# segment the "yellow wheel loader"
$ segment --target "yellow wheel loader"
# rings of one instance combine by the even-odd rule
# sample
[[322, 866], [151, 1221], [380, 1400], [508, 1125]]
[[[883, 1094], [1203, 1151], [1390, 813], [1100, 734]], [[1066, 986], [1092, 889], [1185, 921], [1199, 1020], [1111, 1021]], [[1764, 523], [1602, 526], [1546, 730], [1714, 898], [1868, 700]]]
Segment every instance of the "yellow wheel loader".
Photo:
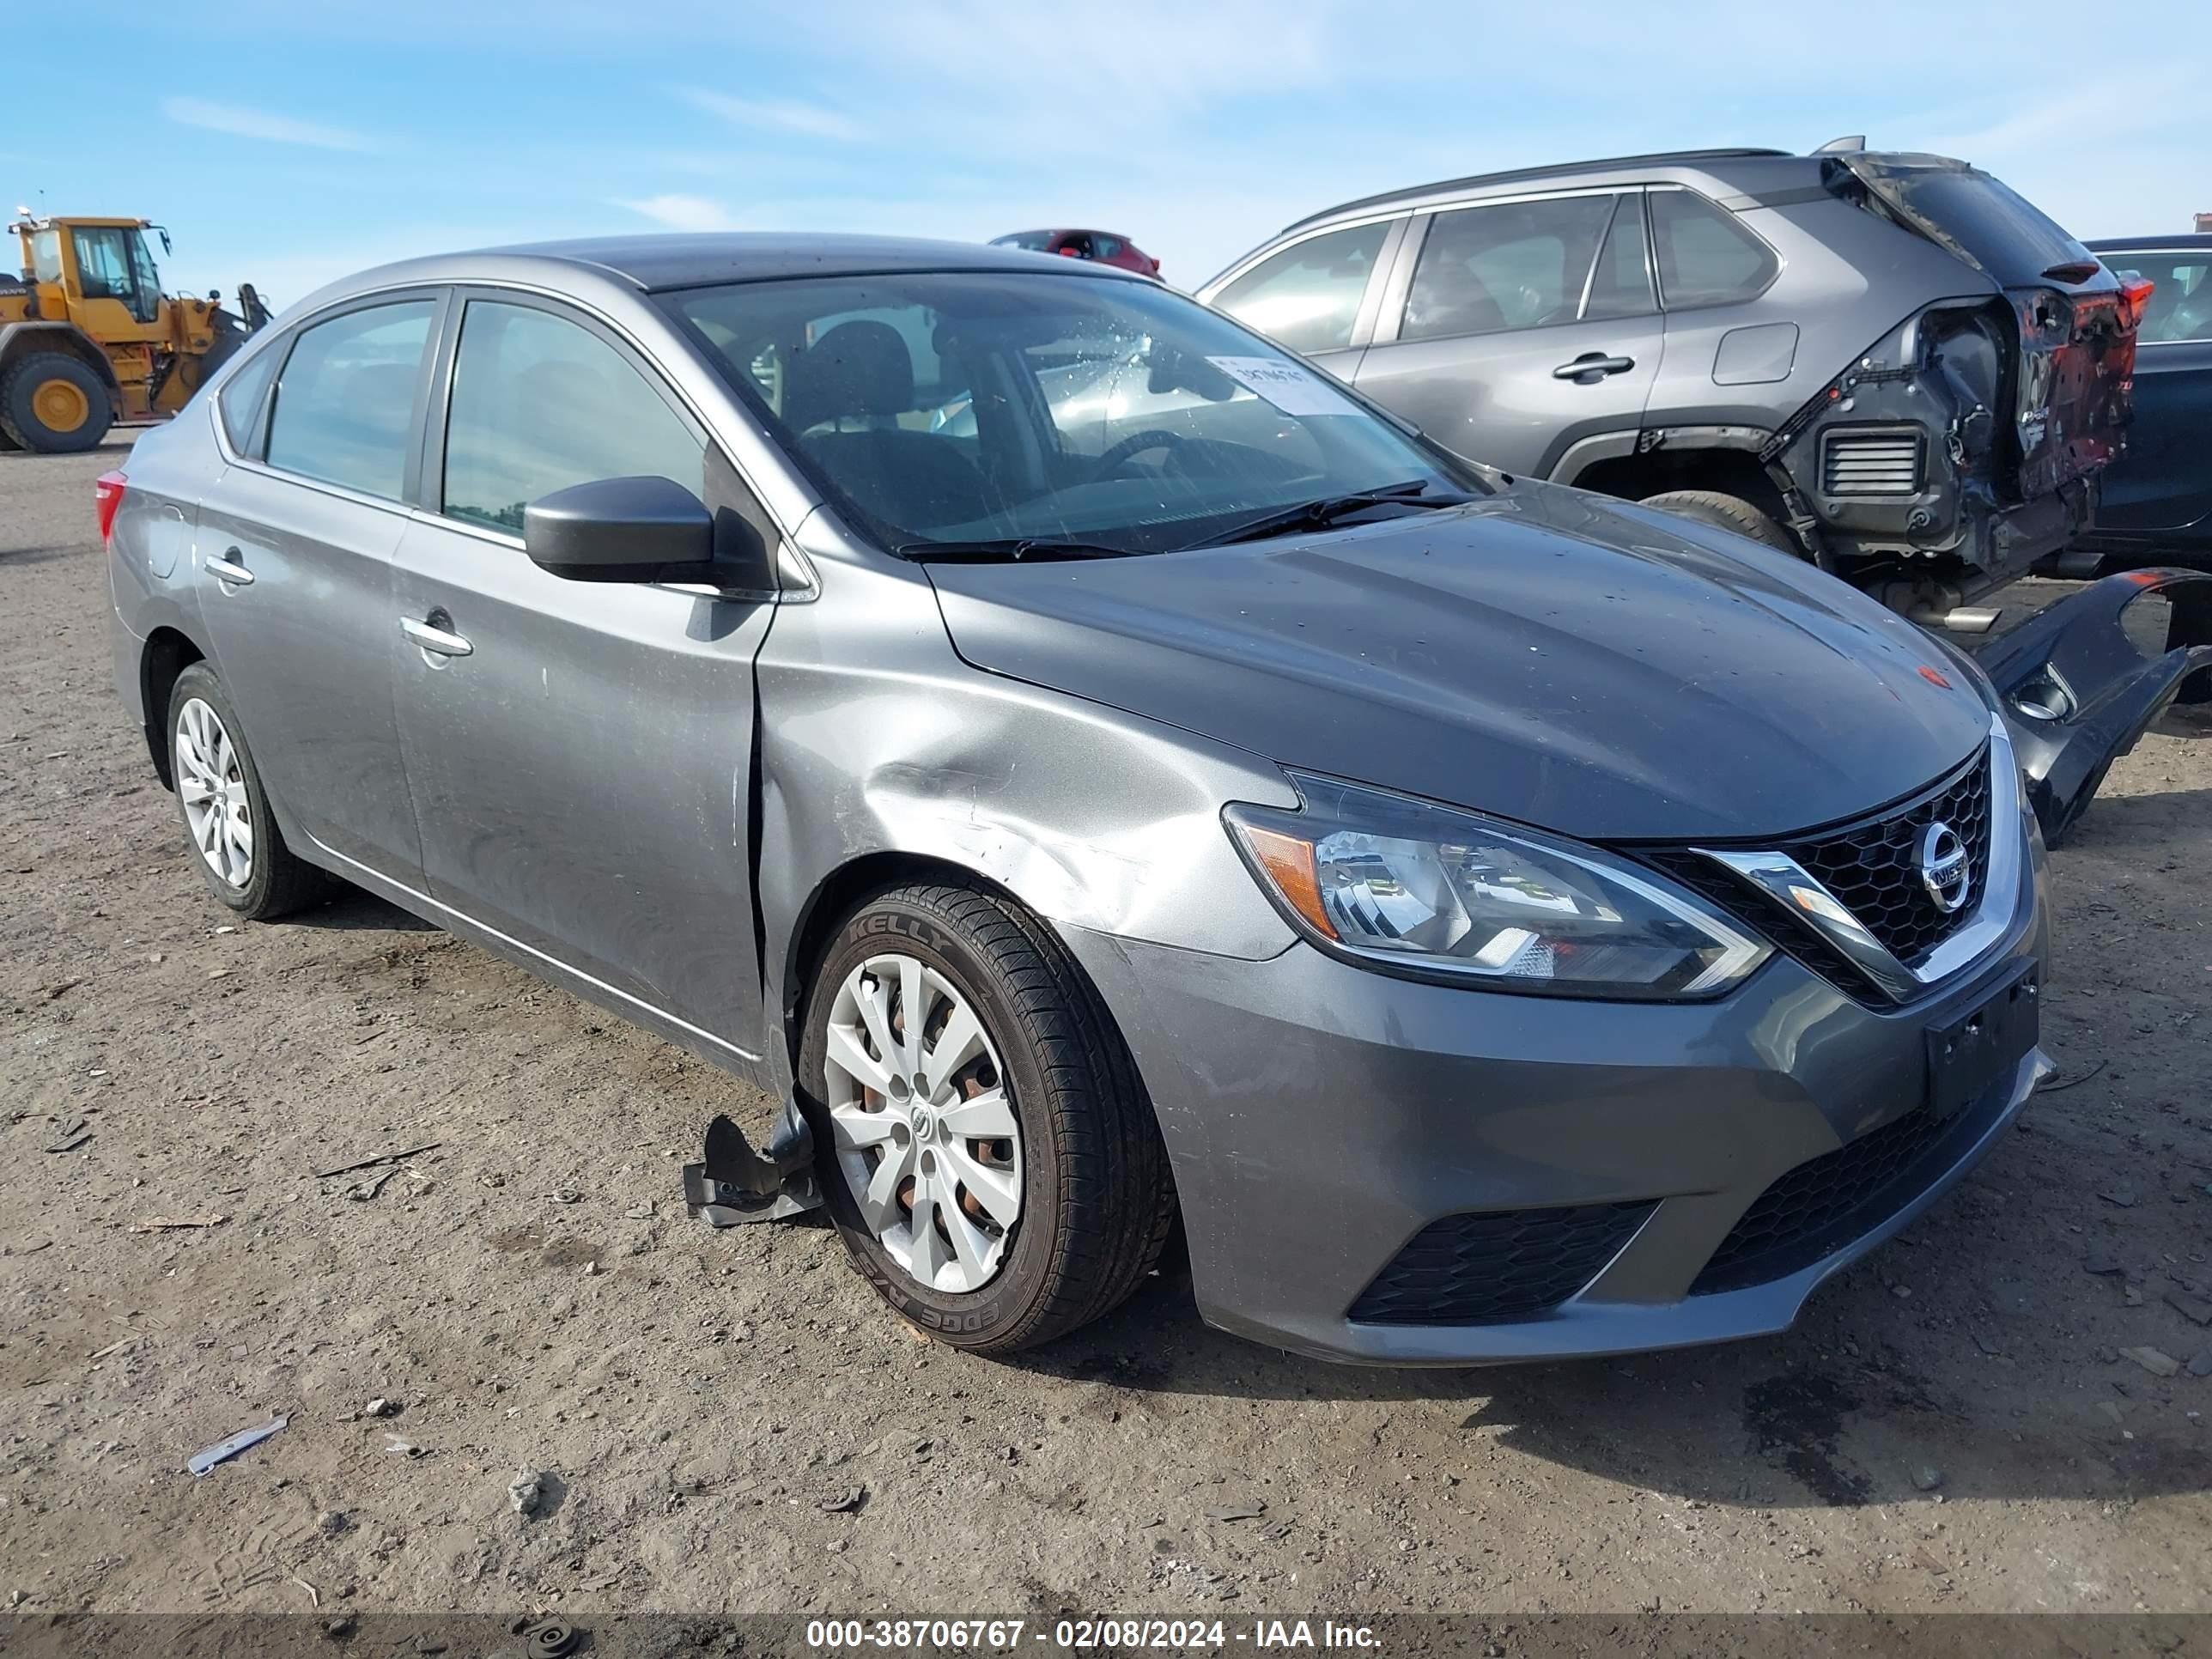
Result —
[[236, 313], [223, 308], [219, 293], [204, 299], [164, 295], [145, 233], [154, 230], [169, 252], [167, 233], [140, 218], [37, 217], [22, 209], [10, 228], [21, 240], [21, 279], [0, 276], [0, 447], [50, 453], [78, 452], [94, 447], [116, 422], [144, 422], [171, 416], [270, 314], [250, 284], [239, 285]]

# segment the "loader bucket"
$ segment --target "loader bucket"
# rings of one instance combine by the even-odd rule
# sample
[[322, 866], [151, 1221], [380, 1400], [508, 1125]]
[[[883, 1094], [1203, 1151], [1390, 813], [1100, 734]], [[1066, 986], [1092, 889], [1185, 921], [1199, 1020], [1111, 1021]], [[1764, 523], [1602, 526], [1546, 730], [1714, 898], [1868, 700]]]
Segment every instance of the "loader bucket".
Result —
[[[2212, 574], [2159, 567], [2106, 576], [1987, 643], [1976, 656], [2001, 695], [2028, 797], [2047, 844], [2057, 847], [2078, 820], [2116, 759], [2130, 750], [2145, 730], [2174, 702], [2212, 702]], [[2124, 615], [2136, 601], [2155, 592], [2168, 600], [2170, 617], [2165, 650], [2147, 659], [2124, 632]]]

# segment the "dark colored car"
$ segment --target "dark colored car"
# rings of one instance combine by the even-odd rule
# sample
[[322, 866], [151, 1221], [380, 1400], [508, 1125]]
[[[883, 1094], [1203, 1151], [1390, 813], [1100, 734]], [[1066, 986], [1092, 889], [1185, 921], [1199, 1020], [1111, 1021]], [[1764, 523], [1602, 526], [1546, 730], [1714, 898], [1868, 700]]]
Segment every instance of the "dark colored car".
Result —
[[2095, 520], [2098, 481], [2126, 425], [2136, 323], [2128, 292], [2080, 242], [1994, 177], [1954, 159], [1833, 148], [1808, 156], [1753, 149], [1672, 153], [1491, 174], [1370, 196], [1302, 220], [1200, 289], [1198, 296], [1305, 355], [1462, 456], [1694, 516], [1808, 559], [1923, 620], [1988, 625], [1963, 602], [2068, 547]]
[[[1127, 271], [977, 246], [816, 236], [678, 236], [551, 245], [422, 259], [362, 274], [303, 301], [101, 486], [118, 685], [216, 900], [257, 921], [304, 907], [341, 876], [757, 1081], [787, 1108], [765, 1195], [826, 1206], [863, 1274], [904, 1317], [962, 1347], [1018, 1349], [1098, 1317], [1144, 1279], [1182, 1214], [1199, 1306], [1218, 1325], [1308, 1352], [1379, 1362], [1447, 1363], [1664, 1347], [1779, 1330], [1819, 1283], [1918, 1215], [1997, 1140], [2044, 1073], [2036, 996], [2047, 945], [2042, 848], [1996, 692], [1954, 648], [1816, 570], [1690, 520], [1464, 464], [1224, 316]], [[754, 1194], [708, 1146], [702, 1212]], [[1180, 405], [1100, 396], [1115, 378]]]
[[2086, 545], [2102, 552], [2200, 564], [2212, 559], [2212, 234], [2098, 240], [2087, 245], [2112, 271], [2153, 282], [2138, 333], [2134, 392], [2135, 413], [2124, 453], [2105, 475], [2097, 522]]
[[1049, 229], [1019, 232], [994, 239], [991, 246], [1060, 255], [1109, 264], [1155, 278], [1160, 276], [1161, 264], [1124, 236], [1103, 231], [1084, 229]]

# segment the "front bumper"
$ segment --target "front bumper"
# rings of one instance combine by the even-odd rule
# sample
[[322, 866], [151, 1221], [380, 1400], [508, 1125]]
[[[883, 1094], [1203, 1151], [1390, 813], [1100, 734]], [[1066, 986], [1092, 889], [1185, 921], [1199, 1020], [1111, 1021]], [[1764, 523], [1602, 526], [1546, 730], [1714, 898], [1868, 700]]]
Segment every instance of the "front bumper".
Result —
[[[1906, 1120], [1927, 1102], [1926, 1030], [1967, 1012], [2045, 949], [2040, 854], [2025, 861], [2013, 928], [1969, 971], [1911, 1007], [1875, 1011], [1780, 954], [1726, 1001], [1703, 1005], [1600, 1004], [1416, 983], [1352, 967], [1301, 944], [1266, 963], [1236, 962], [1063, 927], [1063, 936], [1114, 1012], [1152, 1097], [1178, 1184], [1199, 1309], [1211, 1324], [1290, 1350], [1334, 1359], [1391, 1364], [1447, 1364], [1595, 1355], [1709, 1343], [1785, 1329], [1816, 1284], [1909, 1223], [1990, 1148], [2049, 1066], [2039, 1049], [1917, 1147], [1907, 1172], [1885, 1188], [1878, 1213], [1853, 1212], [1848, 1237], [1822, 1236], [1820, 1255], [1766, 1281], [1699, 1294], [1691, 1287], [1778, 1177]], [[1469, 1214], [1632, 1205], [1649, 1209], [1582, 1290], [1537, 1316], [1483, 1323], [1369, 1322], [1351, 1316], [1364, 1293], [1430, 1224]]]

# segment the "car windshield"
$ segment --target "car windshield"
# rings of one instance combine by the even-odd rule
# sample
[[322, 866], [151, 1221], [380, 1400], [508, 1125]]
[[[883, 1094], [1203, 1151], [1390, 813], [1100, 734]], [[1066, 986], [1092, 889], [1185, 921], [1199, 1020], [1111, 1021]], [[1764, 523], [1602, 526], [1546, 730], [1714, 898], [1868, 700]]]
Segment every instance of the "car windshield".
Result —
[[727, 379], [829, 500], [888, 547], [917, 556], [957, 548], [1019, 550], [1049, 544], [1091, 555], [1170, 551], [1236, 532], [1269, 515], [1375, 492], [1389, 498], [1366, 508], [1411, 512], [1424, 495], [1455, 501], [1476, 481], [1450, 460], [1355, 401], [1325, 376], [1195, 302], [1150, 284], [1054, 273], [934, 272], [765, 282], [676, 292], [663, 300], [723, 362]]

